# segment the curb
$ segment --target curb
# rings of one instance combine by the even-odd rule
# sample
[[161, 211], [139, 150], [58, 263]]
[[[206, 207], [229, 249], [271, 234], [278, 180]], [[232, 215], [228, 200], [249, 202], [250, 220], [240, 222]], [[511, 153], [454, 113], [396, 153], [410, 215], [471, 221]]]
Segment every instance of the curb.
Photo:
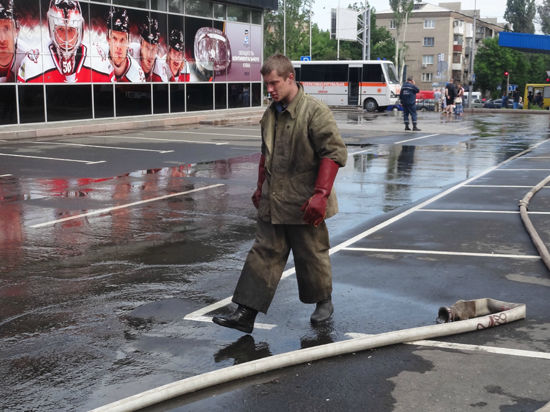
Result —
[[95, 133], [101, 133], [125, 130], [133, 130], [160, 127], [194, 125], [223, 125], [246, 124], [258, 124], [266, 108], [247, 108], [247, 113], [243, 115], [243, 109], [234, 110], [228, 109], [222, 113], [218, 112], [210, 113], [206, 112], [189, 114], [185, 113], [176, 116], [150, 115], [146, 119], [133, 117], [121, 119], [103, 119], [71, 121], [31, 124], [33, 125], [13, 125], [0, 127], [0, 140], [30, 140], [48, 137], [56, 137], [68, 135]]

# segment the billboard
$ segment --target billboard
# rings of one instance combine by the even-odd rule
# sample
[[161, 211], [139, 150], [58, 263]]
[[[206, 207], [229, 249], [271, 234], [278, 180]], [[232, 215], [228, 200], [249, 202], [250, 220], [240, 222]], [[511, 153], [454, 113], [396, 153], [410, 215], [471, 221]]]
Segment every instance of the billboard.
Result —
[[262, 26], [194, 17], [69, 0], [0, 0], [0, 28], [7, 38], [0, 46], [0, 83], [100, 83], [123, 82], [127, 83], [170, 82], [261, 81], [260, 69], [262, 45]]
[[334, 9], [331, 9], [331, 37], [338, 40], [357, 41], [357, 35], [358, 13], [352, 9], [346, 8], [340, 8]]

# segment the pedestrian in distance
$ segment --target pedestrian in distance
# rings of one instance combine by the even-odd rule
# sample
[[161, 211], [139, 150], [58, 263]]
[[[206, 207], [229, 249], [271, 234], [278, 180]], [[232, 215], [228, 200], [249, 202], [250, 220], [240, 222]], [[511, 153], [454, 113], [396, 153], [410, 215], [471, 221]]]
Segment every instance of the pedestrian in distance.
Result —
[[402, 85], [399, 97], [403, 108], [403, 112], [405, 127], [405, 131], [410, 131], [409, 122], [409, 114], [411, 118], [413, 125], [413, 131], [420, 131], [417, 126], [416, 98], [416, 95], [419, 91], [418, 87], [415, 85], [415, 81], [412, 77], [408, 77], [406, 82]]
[[516, 88], [513, 93], [513, 109], [518, 109], [519, 107], [520, 100], [521, 98], [519, 90]]
[[435, 112], [439, 112], [440, 111], [441, 101], [441, 92], [439, 88], [436, 88], [434, 91], [434, 110]]
[[295, 81], [295, 71], [290, 60], [284, 55], [276, 54], [266, 60], [261, 69], [266, 88], [272, 99], [261, 120], [262, 145], [258, 171], [257, 188], [251, 199], [258, 211], [255, 240], [246, 260], [231, 300], [239, 306], [229, 316], [214, 316], [212, 320], [216, 324], [248, 333], [252, 332], [257, 312], [267, 313], [291, 250], [293, 254], [300, 301], [304, 303], [317, 305], [309, 320], [315, 325], [330, 320], [334, 310], [331, 298], [332, 290], [332, 276], [329, 255], [329, 237], [325, 220], [337, 213], [337, 203], [333, 184], [339, 168], [346, 165], [347, 151], [330, 109], [323, 103], [305, 94], [302, 86]]
[[455, 113], [458, 117], [463, 115], [463, 105], [464, 93], [464, 89], [460, 83], [458, 83], [456, 88], [457, 92], [456, 96], [454, 100], [455, 109]]
[[456, 96], [456, 90], [453, 79], [449, 79], [451, 80], [446, 84], [445, 90], [446, 108], [445, 113], [448, 114], [452, 114], [454, 110], [454, 100]]

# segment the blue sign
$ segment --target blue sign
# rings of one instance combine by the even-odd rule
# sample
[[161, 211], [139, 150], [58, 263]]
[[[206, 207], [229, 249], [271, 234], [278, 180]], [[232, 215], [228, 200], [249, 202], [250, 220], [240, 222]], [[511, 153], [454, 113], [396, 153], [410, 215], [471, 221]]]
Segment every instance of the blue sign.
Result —
[[300, 59], [300, 61], [311, 61], [311, 57], [309, 56], [301, 56]]
[[510, 84], [508, 87], [508, 91], [511, 92], [509, 91], [514, 91], [516, 90], [518, 86], [514, 84]]

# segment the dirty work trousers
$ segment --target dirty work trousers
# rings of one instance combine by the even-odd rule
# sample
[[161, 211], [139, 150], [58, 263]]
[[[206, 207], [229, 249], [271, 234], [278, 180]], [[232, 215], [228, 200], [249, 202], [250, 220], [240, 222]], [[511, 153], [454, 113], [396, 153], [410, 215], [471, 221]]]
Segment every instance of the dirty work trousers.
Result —
[[278, 285], [291, 249], [293, 253], [300, 300], [304, 303], [315, 303], [329, 297], [332, 292], [332, 278], [329, 254], [329, 236], [325, 221], [316, 227], [309, 225], [275, 225], [258, 219], [257, 224], [255, 241], [247, 257], [233, 296], [233, 302], [266, 313], [270, 305]]
[[413, 124], [417, 123], [417, 119], [416, 104], [411, 105], [405, 104], [403, 104], [403, 111], [404, 123], [407, 124], [409, 123], [409, 114], [411, 118], [413, 123]]

